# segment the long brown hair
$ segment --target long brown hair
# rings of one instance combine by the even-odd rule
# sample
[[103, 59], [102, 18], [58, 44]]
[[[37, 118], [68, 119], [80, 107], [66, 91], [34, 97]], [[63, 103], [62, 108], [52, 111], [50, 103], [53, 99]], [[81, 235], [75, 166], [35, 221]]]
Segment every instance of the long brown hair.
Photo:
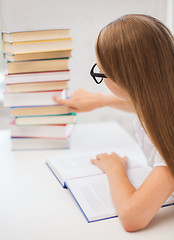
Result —
[[145, 15], [131, 14], [133, 15], [126, 15], [112, 22], [102, 29], [98, 36], [96, 44], [96, 51], [97, 57], [106, 75], [113, 81], [128, 92], [134, 105], [138, 116], [145, 130], [170, 169], [174, 177], [174, 174], [174, 97], [174, 37], [164, 24], [152, 17]]

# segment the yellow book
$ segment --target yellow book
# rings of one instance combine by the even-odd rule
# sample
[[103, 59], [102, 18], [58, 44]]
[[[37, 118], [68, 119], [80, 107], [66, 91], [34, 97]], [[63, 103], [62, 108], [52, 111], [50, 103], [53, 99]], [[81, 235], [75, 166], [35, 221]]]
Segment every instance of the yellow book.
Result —
[[3, 48], [4, 52], [13, 53], [11, 54], [24, 53], [29, 53], [46, 52], [55, 51], [72, 50], [73, 48], [72, 42], [72, 38], [68, 38], [64, 39], [60, 39], [48, 40], [36, 41], [18, 42], [11, 43], [5, 42], [3, 44]]
[[7, 65], [8, 74], [24, 73], [33, 72], [40, 72], [55, 71], [68, 70], [68, 59], [54, 59], [52, 60], [47, 60], [33, 61], [15, 62], [8, 62]]
[[32, 60], [47, 59], [60, 58], [64, 58], [71, 57], [71, 50], [66, 50], [64, 51], [56, 51], [48, 52], [32, 53], [15, 54], [5, 53], [4, 56], [5, 54], [5, 59], [9, 61], [23, 61]]
[[54, 105], [50, 106], [39, 106], [23, 107], [19, 107], [11, 108], [11, 115], [16, 117], [19, 116], [34, 116], [51, 115], [55, 115], [66, 114], [70, 113], [70, 109], [67, 106], [63, 105]]
[[55, 39], [69, 38], [70, 36], [70, 29], [52, 29], [50, 30], [41, 30], [29, 31], [11, 32], [3, 32], [2, 35], [3, 41], [11, 43], [14, 42], [32, 41], [46, 40]]

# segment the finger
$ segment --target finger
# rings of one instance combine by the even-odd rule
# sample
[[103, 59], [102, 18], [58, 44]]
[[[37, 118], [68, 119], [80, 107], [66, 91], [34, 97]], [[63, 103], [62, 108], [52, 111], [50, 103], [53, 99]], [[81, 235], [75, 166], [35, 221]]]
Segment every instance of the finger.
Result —
[[55, 96], [54, 95], [53, 100], [59, 104], [64, 105], [71, 106], [72, 103], [71, 103], [70, 99], [64, 99], [58, 98]]
[[119, 157], [121, 156], [117, 154], [118, 153], [112, 152], [111, 155], [115, 155]]
[[95, 165], [97, 165], [97, 161], [99, 161], [95, 159], [91, 159], [90, 162]]
[[114, 152], [112, 152], [111, 155], [115, 155], [115, 157], [119, 158], [123, 159], [122, 158], [126, 160], [128, 159], [127, 156], [125, 156], [123, 157], [118, 154]]
[[63, 101], [64, 100], [55, 96], [53, 96], [53, 100], [56, 102], [61, 104]]
[[100, 153], [102, 154], [98, 154], [96, 155], [96, 159], [98, 159], [98, 160], [102, 158], [103, 157], [107, 156], [109, 154], [105, 153]]
[[70, 112], [73, 112], [78, 113], [81, 112], [77, 109], [72, 107], [68, 107]]

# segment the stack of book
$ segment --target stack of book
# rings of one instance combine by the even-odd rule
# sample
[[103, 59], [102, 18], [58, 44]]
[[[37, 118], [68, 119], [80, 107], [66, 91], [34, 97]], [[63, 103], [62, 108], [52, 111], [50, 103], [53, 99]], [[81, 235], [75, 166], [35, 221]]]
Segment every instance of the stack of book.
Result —
[[69, 139], [76, 122], [76, 114], [70, 112], [67, 106], [62, 105], [58, 105], [54, 102], [53, 97], [56, 96], [60, 98], [67, 98], [67, 91], [70, 78], [70, 71], [68, 65], [68, 60], [71, 55], [72, 45], [72, 40], [69, 29], [58, 29], [56, 30], [47, 30], [16, 32], [4, 32], [2, 33], [5, 64], [6, 64], [5, 81], [7, 88], [6, 92], [4, 94], [4, 107], [11, 107], [11, 112], [12, 120], [10, 124], [12, 143], [12, 148], [15, 150], [30, 149], [46, 149], [69, 148]]

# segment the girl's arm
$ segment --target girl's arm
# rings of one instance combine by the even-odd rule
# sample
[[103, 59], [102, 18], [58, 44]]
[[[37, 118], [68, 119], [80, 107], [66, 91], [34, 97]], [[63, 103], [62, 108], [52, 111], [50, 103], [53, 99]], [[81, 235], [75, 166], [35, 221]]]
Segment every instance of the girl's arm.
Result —
[[111, 192], [112, 200], [122, 224], [125, 230], [129, 232], [136, 231], [143, 228], [147, 226], [152, 219], [163, 204], [168, 198], [174, 190], [174, 179], [169, 170], [168, 167], [162, 166], [154, 168], [149, 175], [143, 184], [136, 190], [129, 180], [126, 173], [126, 168], [125, 159], [120, 157], [115, 153], [110, 154], [99, 154], [96, 159], [90, 160], [107, 174]]
[[113, 107], [121, 110], [129, 112], [133, 112], [135, 110], [134, 109], [131, 103], [127, 101], [123, 101], [113, 95], [108, 95], [100, 93], [92, 93], [83, 89], [79, 89], [75, 91], [70, 98], [71, 99], [61, 99], [54, 97], [55, 102], [56, 102], [59, 104], [67, 105], [70, 109], [70, 111], [75, 112], [84, 112], [91, 111], [95, 109], [107, 106]]

